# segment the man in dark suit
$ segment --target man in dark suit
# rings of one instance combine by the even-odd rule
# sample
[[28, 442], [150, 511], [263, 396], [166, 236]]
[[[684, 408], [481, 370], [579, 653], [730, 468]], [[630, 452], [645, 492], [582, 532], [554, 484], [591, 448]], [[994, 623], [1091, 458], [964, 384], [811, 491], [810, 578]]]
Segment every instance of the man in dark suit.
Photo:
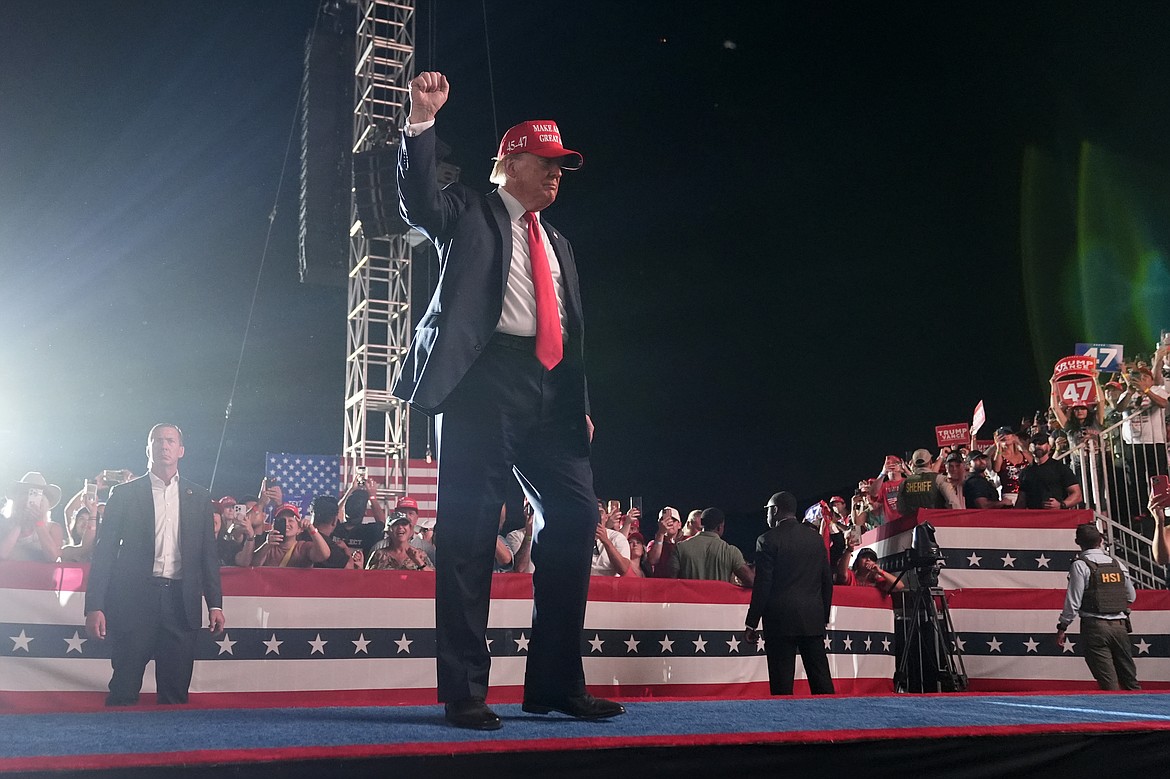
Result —
[[582, 310], [576, 266], [569, 242], [539, 214], [557, 197], [563, 170], [580, 167], [582, 155], [563, 147], [558, 127], [551, 121], [529, 121], [511, 128], [502, 140], [491, 178], [501, 188], [485, 196], [457, 183], [440, 190], [436, 180], [434, 116], [447, 101], [450, 88], [442, 73], [424, 72], [410, 82], [411, 108], [402, 143], [398, 178], [403, 217], [432, 240], [440, 253], [441, 277], [394, 386], [394, 394], [434, 417], [440, 442], [436, 545], [441, 548], [436, 575], [437, 689], [449, 722], [460, 727], [494, 731], [502, 724], [486, 703], [490, 658], [485, 639], [498, 519], [509, 479], [517, 478], [536, 513], [533, 551], [535, 608], [525, 678], [524, 711], [539, 713], [558, 711], [577, 718], [602, 719], [625, 713], [621, 705], [592, 697], [586, 691], [580, 648], [597, 514], [589, 455], [592, 432], [584, 371]]
[[800, 654], [812, 694], [834, 694], [834, 687], [828, 664], [825, 643], [825, 627], [830, 618], [833, 580], [823, 539], [815, 528], [796, 519], [796, 498], [786, 491], [772, 496], [766, 507], [769, 530], [757, 539], [755, 561], [756, 571], [752, 596], [746, 620], [746, 638], [753, 644], [760, 638], [757, 629], [762, 616], [771, 695], [789, 695], [793, 693], [796, 654]]
[[224, 629], [220, 575], [213, 528], [211, 499], [207, 490], [178, 476], [178, 462], [184, 455], [182, 430], [172, 424], [159, 424], [150, 430], [147, 449], [149, 468], [147, 475], [112, 488], [98, 535], [87, 582], [85, 608], [87, 633], [96, 640], [110, 639], [113, 671], [106, 706], [132, 705], [137, 702], [148, 660], [155, 659], [157, 701], [164, 704], [187, 703], [197, 636], [201, 623], [201, 600], [206, 599], [210, 631], [217, 634]]

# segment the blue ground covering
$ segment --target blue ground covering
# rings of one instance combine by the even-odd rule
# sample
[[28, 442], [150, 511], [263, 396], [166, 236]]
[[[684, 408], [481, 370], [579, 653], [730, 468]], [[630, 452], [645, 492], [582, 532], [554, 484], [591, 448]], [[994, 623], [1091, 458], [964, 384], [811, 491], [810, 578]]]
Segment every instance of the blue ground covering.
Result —
[[648, 736], [684, 737], [699, 734], [848, 731], [862, 736], [865, 729], [950, 727], [970, 728], [973, 736], [985, 727], [1036, 725], [1060, 727], [1067, 724], [1170, 722], [1170, 695], [1154, 693], [1009, 696], [896, 696], [865, 698], [812, 698], [724, 701], [627, 702], [627, 715], [607, 722], [578, 722], [558, 715], [542, 716], [523, 713], [518, 705], [494, 706], [504, 720], [504, 730], [486, 734], [447, 727], [439, 706], [248, 709], [164, 709], [144, 711], [117, 710], [86, 713], [0, 715], [0, 758], [113, 754], [144, 754], [194, 750], [224, 750], [384, 744], [422, 744], [505, 740], [534, 742], [549, 739], [618, 739]]

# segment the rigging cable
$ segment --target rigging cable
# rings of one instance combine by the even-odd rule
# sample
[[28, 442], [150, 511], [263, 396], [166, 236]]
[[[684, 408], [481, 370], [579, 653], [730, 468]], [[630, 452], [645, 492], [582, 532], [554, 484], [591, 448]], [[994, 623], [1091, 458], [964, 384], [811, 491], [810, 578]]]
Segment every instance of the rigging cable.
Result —
[[496, 99], [492, 66], [491, 50], [487, 15], [486, 0], [481, 0], [484, 23], [484, 29], [485, 45], [487, 57], [487, 68], [489, 80], [489, 88], [492, 106], [493, 130], [493, 145], [500, 138], [499, 127], [497, 116]]
[[[268, 215], [268, 226], [256, 276], [256, 280], [240, 347], [237, 363], [229, 396], [225, 409], [223, 426], [208, 489], [213, 490], [226, 435], [227, 428], [231, 415], [247, 344], [248, 337], [257, 303], [263, 271], [271, 240], [277, 208], [287, 169], [290, 152], [295, 135], [304, 94], [304, 89], [298, 89], [298, 96], [295, 106], [281, 169], [278, 180], [272, 208]], [[317, 15], [310, 33], [308, 48], [311, 49], [323, 12], [326, 0], [322, 0], [318, 7]]]

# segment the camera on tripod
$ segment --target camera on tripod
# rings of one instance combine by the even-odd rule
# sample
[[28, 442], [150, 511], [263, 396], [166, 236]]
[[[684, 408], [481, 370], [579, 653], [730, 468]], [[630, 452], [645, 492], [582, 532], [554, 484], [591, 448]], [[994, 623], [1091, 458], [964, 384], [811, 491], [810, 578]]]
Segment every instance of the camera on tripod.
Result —
[[924, 522], [913, 529], [911, 547], [890, 557], [887, 563], [888, 569], [900, 571], [903, 577], [908, 570], [914, 570], [920, 588], [930, 588], [937, 587], [939, 583], [939, 571], [944, 565], [944, 555], [937, 542], [935, 529], [929, 522]]
[[966, 690], [968, 681], [959, 644], [956, 637], [944, 590], [939, 585], [939, 573], [944, 564], [944, 555], [936, 540], [935, 528], [929, 523], [924, 522], [914, 528], [910, 548], [891, 557], [887, 566], [900, 571], [899, 580], [910, 570], [914, 570], [918, 583], [917, 589], [906, 593], [901, 603], [898, 619], [903, 628], [898, 634], [898, 661], [894, 680], [896, 692], [960, 692]]

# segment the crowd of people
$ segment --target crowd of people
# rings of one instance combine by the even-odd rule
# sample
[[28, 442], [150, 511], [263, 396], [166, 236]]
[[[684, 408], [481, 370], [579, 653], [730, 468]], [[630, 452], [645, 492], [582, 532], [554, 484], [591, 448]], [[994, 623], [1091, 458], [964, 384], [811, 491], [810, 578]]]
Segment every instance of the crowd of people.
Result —
[[[1049, 412], [1022, 419], [1019, 427], [1000, 426], [986, 451], [963, 445], [885, 456], [877, 476], [860, 480], [849, 502], [838, 496], [811, 508], [804, 519], [827, 528], [836, 583], [888, 587], [873, 554], [857, 554], [861, 533], [924, 508], [980, 508], [1070, 509], [1086, 504], [1089, 474], [1075, 455], [1088, 450], [1115, 453], [1120, 471], [1139, 459], [1149, 473], [1167, 474], [1166, 425], [1168, 346], [1161, 345], [1148, 363], [1140, 358], [1123, 365], [1116, 377], [1101, 384], [1097, 403], [1068, 405], [1059, 398], [1054, 381]], [[214, 530], [219, 561], [225, 566], [432, 570], [437, 552], [433, 517], [421, 517], [416, 499], [400, 496], [392, 507], [377, 499], [379, 484], [362, 476], [341, 495], [318, 495], [305, 510], [284, 499], [280, 486], [263, 481], [256, 495], [214, 500]], [[753, 572], [742, 551], [722, 539], [726, 516], [719, 508], [693, 509], [685, 517], [673, 506], [662, 507], [651, 527], [642, 527], [641, 507], [599, 500], [592, 573], [599, 576], [714, 579], [751, 587]], [[89, 562], [110, 488], [134, 477], [128, 470], [102, 470], [56, 512], [64, 495], [38, 471], [8, 485], [6, 503], [0, 513], [0, 559]], [[1163, 518], [1167, 496], [1152, 494], [1143, 480], [1104, 475], [1111, 490], [1124, 481], [1136, 495], [1115, 496], [1113, 505], [1137, 506], [1121, 519], [1152, 540], [1157, 560], [1169, 558]], [[495, 572], [532, 573], [533, 512], [525, 501], [518, 519], [501, 506]]]

